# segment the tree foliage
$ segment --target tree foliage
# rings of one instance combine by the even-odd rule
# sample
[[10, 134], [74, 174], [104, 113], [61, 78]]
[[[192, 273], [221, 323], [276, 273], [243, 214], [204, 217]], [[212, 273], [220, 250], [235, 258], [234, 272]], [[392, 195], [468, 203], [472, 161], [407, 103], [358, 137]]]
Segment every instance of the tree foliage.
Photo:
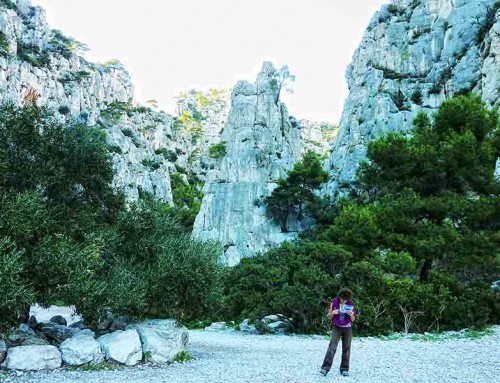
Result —
[[291, 213], [297, 212], [297, 219], [302, 220], [304, 211], [308, 204], [313, 204], [317, 202], [318, 198], [314, 192], [327, 180], [327, 173], [323, 170], [321, 165], [320, 156], [312, 151], [308, 151], [300, 161], [294, 165], [293, 169], [288, 172], [288, 176], [286, 180], [280, 179], [276, 188], [264, 201], [267, 207], [267, 213], [279, 224], [285, 233], [287, 230], [287, 221]]
[[210, 158], [217, 159], [219, 159], [225, 156], [227, 152], [227, 144], [225, 141], [219, 142], [221, 143], [211, 145], [209, 149], [209, 154]]
[[[499, 181], [494, 175], [496, 161], [500, 154], [500, 135], [497, 111], [488, 109], [476, 95], [456, 97], [445, 102], [432, 119], [424, 114], [417, 115], [412, 133], [392, 133], [368, 143], [368, 161], [361, 165], [355, 191], [332, 204], [320, 200], [311, 211], [319, 224], [315, 229], [305, 232], [298, 243], [284, 245], [262, 256], [243, 262], [232, 270], [227, 284], [228, 304], [232, 311], [256, 318], [263, 314], [281, 312], [293, 317], [298, 329], [302, 331], [320, 331], [326, 303], [340, 286], [350, 286], [361, 314], [356, 322], [357, 332], [363, 334], [381, 334], [393, 331], [426, 331], [482, 327], [500, 320], [500, 301], [497, 294], [489, 289], [500, 273], [500, 194]], [[294, 185], [283, 181], [269, 200], [284, 220], [293, 198], [288, 193]], [[342, 256], [323, 250], [319, 259], [311, 256], [314, 245], [342, 249]], [[347, 261], [333, 268], [329, 265], [341, 259]]]
[[[380, 240], [380, 244], [398, 250], [408, 250], [421, 264], [420, 276], [422, 280], [428, 280], [433, 261], [437, 260], [455, 270], [458, 260], [471, 276], [483, 274], [477, 271], [480, 264], [495, 264], [498, 256], [498, 231], [500, 224], [498, 205], [500, 185], [494, 174], [496, 161], [500, 153], [500, 132], [498, 128], [498, 115], [496, 110], [488, 110], [479, 97], [473, 95], [457, 97], [444, 102], [432, 121], [423, 113], [416, 117], [412, 136], [394, 133], [368, 143], [368, 161], [360, 166], [360, 179], [363, 190], [370, 194], [373, 201], [383, 207], [377, 215], [384, 236]], [[469, 256], [462, 251], [465, 245], [471, 251]], [[479, 263], [477, 257], [480, 253], [482, 258]]]
[[283, 89], [290, 93], [293, 93], [293, 89], [289, 85], [296, 80], [296, 76], [291, 73], [289, 69], [288, 65], [284, 65], [284, 66], [274, 71], [270, 84], [272, 88], [276, 91], [276, 100], [275, 98], [276, 103], [279, 101], [281, 93]]
[[26, 320], [30, 304], [49, 305], [59, 301], [75, 306], [89, 324], [95, 324], [106, 309], [138, 317], [161, 315], [189, 318], [217, 307], [219, 280], [218, 257], [222, 251], [214, 244], [202, 244], [192, 239], [164, 205], [146, 201], [126, 206], [122, 195], [111, 188], [113, 172], [104, 133], [98, 129], [81, 126], [65, 126], [54, 119], [48, 110], [30, 104], [22, 108], [9, 105], [0, 107], [0, 286], [3, 296], [0, 306], [0, 325], [6, 325], [20, 319]]

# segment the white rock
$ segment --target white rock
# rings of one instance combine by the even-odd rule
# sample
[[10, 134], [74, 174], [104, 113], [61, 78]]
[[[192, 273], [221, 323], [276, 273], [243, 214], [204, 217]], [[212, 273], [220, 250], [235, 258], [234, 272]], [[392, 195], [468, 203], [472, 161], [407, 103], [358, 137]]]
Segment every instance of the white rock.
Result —
[[72, 336], [74, 337], [85, 336], [89, 336], [93, 338], [95, 338], [95, 332], [89, 329], [85, 329], [78, 331]]
[[210, 331], [216, 331], [227, 330], [228, 327], [227, 326], [226, 322], [216, 322], [214, 323], [213, 323], [209, 326], [205, 328], [205, 330]]
[[47, 370], [59, 368], [62, 363], [61, 354], [58, 349], [54, 346], [31, 345], [29, 346], [22, 346], [9, 348], [6, 358], [2, 366], [8, 369], [29, 371], [34, 370]]
[[135, 366], [142, 358], [142, 350], [140, 338], [136, 330], [130, 329], [132, 330], [121, 331], [121, 330], [101, 336], [97, 340], [100, 345], [102, 350], [104, 353], [107, 360], [111, 360], [129, 366]]
[[141, 341], [144, 355], [147, 361], [158, 364], [171, 363], [178, 353], [187, 349], [189, 340], [189, 334], [187, 328], [178, 326], [174, 320], [153, 320], [137, 325], [137, 330], [139, 334]]
[[104, 359], [99, 343], [91, 336], [87, 335], [80, 335], [66, 340], [59, 346], [62, 356], [62, 360], [67, 364], [71, 366], [77, 366], [89, 363], [96, 364], [102, 363]]
[[214, 169], [208, 173], [200, 212], [196, 218], [193, 230], [193, 235], [203, 240], [217, 240], [227, 248], [222, 260], [227, 265], [235, 265], [243, 258], [268, 249], [284, 241], [294, 239], [303, 226], [292, 217], [287, 224], [286, 230], [268, 219], [263, 201], [275, 188], [279, 179], [286, 177], [286, 173], [299, 160], [306, 149], [314, 149], [321, 153], [324, 149], [324, 144], [314, 145], [310, 144], [317, 139], [322, 140], [321, 126], [307, 123], [303, 126], [290, 116], [286, 107], [279, 99], [277, 86], [273, 86], [277, 72], [271, 63], [265, 62], [254, 85], [243, 81], [238, 82], [232, 93], [232, 104], [221, 139], [226, 142], [226, 154], [216, 162]]
[[257, 334], [258, 332], [255, 327], [254, 325], [249, 325], [250, 321], [249, 319], [245, 319], [239, 326], [240, 331], [243, 332], [253, 334]]

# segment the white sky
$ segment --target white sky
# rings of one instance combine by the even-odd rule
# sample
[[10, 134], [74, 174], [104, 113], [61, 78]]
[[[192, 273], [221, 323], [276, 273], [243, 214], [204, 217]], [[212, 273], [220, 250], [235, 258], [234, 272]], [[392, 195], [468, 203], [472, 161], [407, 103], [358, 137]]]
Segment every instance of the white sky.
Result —
[[191, 89], [232, 88], [238, 79], [254, 80], [264, 60], [270, 60], [277, 66], [288, 64], [292, 73], [297, 77], [294, 87], [294, 94], [287, 95], [285, 99], [291, 113], [298, 118], [336, 122], [340, 120], [343, 104], [348, 92], [344, 76], [346, 68], [372, 16], [387, 0], [32, 0], [32, 4], [44, 6], [51, 27], [88, 45], [92, 50], [85, 55], [92, 61], [103, 61], [113, 58], [119, 59], [131, 73], [138, 102], [157, 98], [161, 108], [170, 113], [174, 113], [175, 97], [182, 91]]

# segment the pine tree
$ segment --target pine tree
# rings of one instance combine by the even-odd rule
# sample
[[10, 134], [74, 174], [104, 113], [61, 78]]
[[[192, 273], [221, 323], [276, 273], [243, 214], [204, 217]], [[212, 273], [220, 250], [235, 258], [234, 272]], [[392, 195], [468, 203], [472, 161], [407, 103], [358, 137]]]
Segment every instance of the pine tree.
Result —
[[[443, 103], [432, 122], [423, 112], [415, 119], [412, 135], [393, 133], [371, 142], [368, 147], [368, 161], [361, 165], [359, 175], [362, 188], [372, 196], [374, 202], [382, 206], [378, 219], [382, 234], [379, 242], [397, 251], [408, 251], [421, 262], [420, 280], [427, 281], [435, 261], [450, 265], [458, 263], [472, 270], [481, 264], [490, 264], [495, 261], [500, 243], [498, 232], [500, 228], [500, 185], [494, 174], [496, 161], [500, 154], [500, 132], [498, 128], [498, 115], [496, 110], [489, 110], [477, 95], [456, 97]], [[477, 256], [478, 252], [482, 254], [479, 261]]]
[[321, 165], [320, 156], [312, 151], [307, 151], [301, 161], [295, 164], [292, 170], [288, 172], [288, 176], [286, 180], [280, 179], [277, 187], [270, 196], [265, 199], [268, 214], [273, 218], [281, 225], [282, 231], [287, 232], [287, 221], [289, 216], [293, 211], [297, 210], [297, 219], [302, 221], [305, 206], [309, 203], [313, 203], [317, 200], [317, 196], [313, 193], [327, 180], [327, 173], [323, 170]]

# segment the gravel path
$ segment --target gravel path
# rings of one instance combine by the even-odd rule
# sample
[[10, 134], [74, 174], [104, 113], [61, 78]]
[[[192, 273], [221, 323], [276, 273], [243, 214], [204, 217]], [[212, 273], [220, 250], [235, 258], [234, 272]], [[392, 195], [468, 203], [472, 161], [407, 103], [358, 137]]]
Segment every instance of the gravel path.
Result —
[[247, 335], [234, 332], [218, 332], [190, 331], [190, 352], [196, 359], [186, 363], [157, 368], [143, 366], [110, 371], [87, 372], [62, 370], [46, 373], [26, 373], [10, 381], [28, 383], [124, 383], [193, 383], [263, 383], [267, 382], [278, 383], [340, 382], [344, 381], [370, 383], [404, 382], [463, 383], [491, 383], [497, 381], [500, 374], [500, 327], [495, 327], [495, 334], [479, 339], [446, 340], [437, 342], [402, 340], [384, 341], [370, 338], [354, 339], [351, 356], [351, 377], [345, 378], [338, 375], [339, 354], [335, 359], [331, 373], [325, 378], [318, 371], [328, 344], [326, 337], [278, 336]]

